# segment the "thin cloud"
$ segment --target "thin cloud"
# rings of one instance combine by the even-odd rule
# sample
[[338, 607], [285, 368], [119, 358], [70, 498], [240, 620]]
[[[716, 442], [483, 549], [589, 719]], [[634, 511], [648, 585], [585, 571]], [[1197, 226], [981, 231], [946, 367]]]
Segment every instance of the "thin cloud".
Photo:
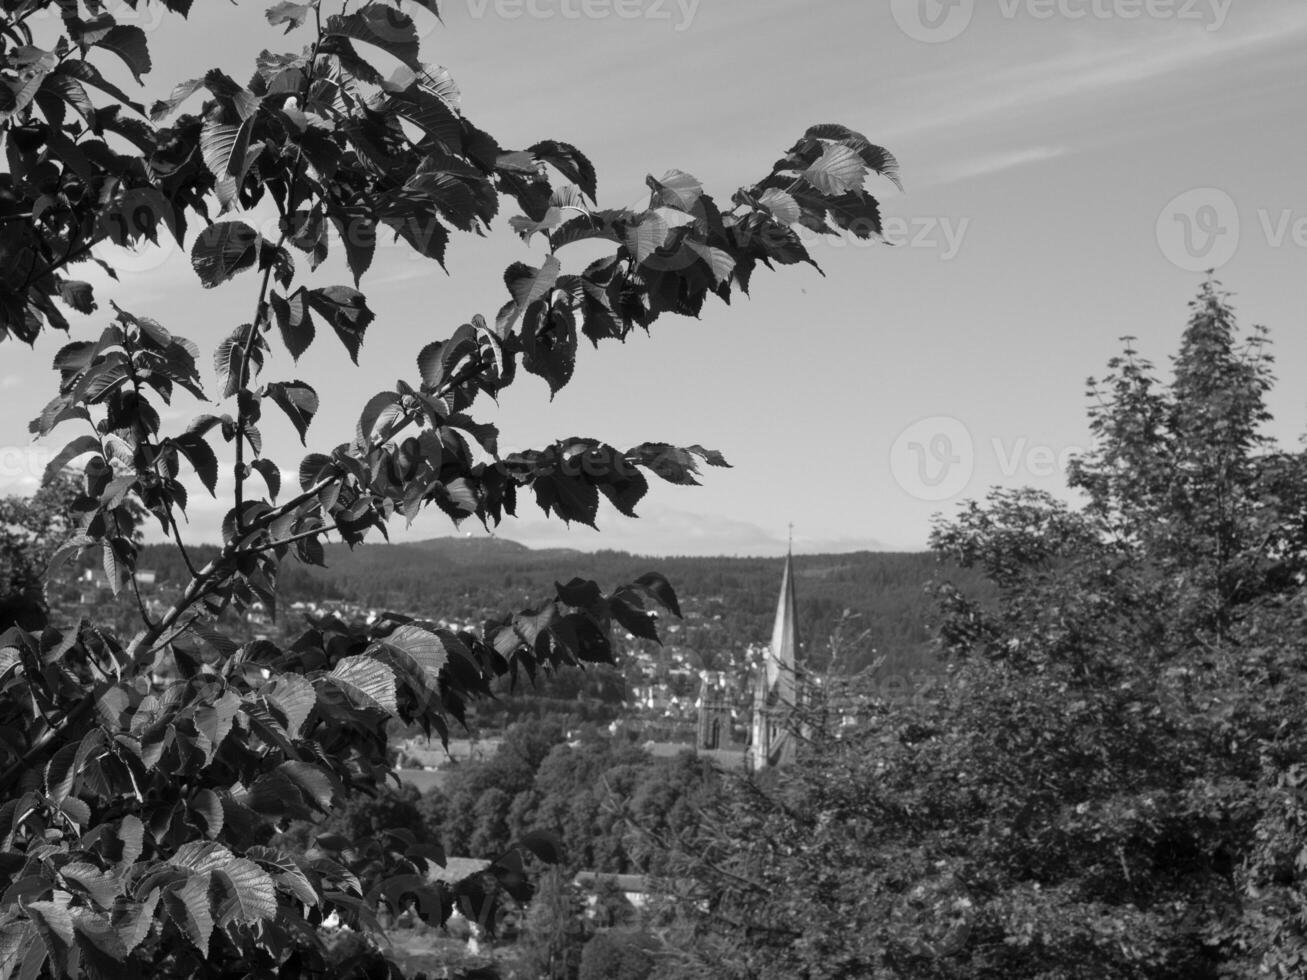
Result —
[[[1082, 43], [1077, 50], [1062, 51], [1037, 61], [1017, 64], [971, 61], [931, 77], [925, 86], [927, 103], [915, 99], [912, 120], [878, 129], [878, 138], [888, 144], [939, 137], [955, 145], [960, 129], [989, 128], [1006, 116], [1029, 124], [1029, 113], [1036, 111], [1065, 113], [1067, 101], [1086, 100], [1096, 105], [1120, 99], [1120, 90], [1164, 78], [1229, 69], [1229, 63], [1261, 57], [1267, 49], [1296, 45], [1307, 31], [1307, 7], [1280, 11], [1263, 19], [1257, 27], [1238, 35], [1230, 24], [1219, 33], [1173, 28], [1160, 37], [1151, 31], [1134, 43], [1114, 45]], [[979, 94], [958, 99], [958, 92], [969, 88]], [[1007, 24], [1014, 32], [1034, 29]], [[982, 87], [974, 84], [977, 77], [985, 79]]]
[[952, 167], [942, 169], [933, 179], [928, 176], [922, 185], [944, 184], [991, 175], [1024, 166], [1037, 164], [1066, 155], [1070, 150], [1065, 146], [1031, 146], [1008, 152], [1000, 152], [979, 156]]

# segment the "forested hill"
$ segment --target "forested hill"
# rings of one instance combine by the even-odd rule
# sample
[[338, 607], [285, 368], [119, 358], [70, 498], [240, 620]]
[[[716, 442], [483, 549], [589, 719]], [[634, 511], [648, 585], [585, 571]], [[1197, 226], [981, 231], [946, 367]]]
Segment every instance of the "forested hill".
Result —
[[[678, 643], [697, 649], [711, 667], [718, 652], [769, 639], [780, 583], [784, 558], [648, 557], [613, 551], [590, 553], [558, 549], [534, 550], [512, 541], [481, 536], [440, 538], [411, 544], [370, 544], [351, 551], [341, 544], [326, 547], [326, 569], [287, 562], [279, 591], [284, 605], [298, 599], [346, 601], [431, 617], [473, 622], [535, 602], [551, 592], [552, 585], [578, 576], [595, 579], [605, 590], [653, 569], [670, 578], [686, 610], [699, 613], [679, 630]], [[979, 587], [975, 575], [941, 565], [932, 553], [859, 553], [794, 557], [801, 630], [809, 656], [821, 662], [832, 626], [846, 609], [860, 616], [856, 629], [871, 632], [848, 667], [862, 666], [875, 650], [897, 664], [920, 661], [927, 645], [933, 608], [924, 586], [934, 578], [947, 578], [972, 591]], [[171, 549], [155, 545], [144, 550], [138, 566], [157, 569], [161, 579], [178, 581], [184, 573]]]

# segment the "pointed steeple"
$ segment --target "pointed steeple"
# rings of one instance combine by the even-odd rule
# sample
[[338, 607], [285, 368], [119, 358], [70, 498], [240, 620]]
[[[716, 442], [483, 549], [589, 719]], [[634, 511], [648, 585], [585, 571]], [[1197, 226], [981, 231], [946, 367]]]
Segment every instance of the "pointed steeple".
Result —
[[757, 769], [793, 762], [795, 747], [788, 726], [790, 715], [796, 705], [797, 687], [796, 667], [800, 646], [791, 548], [786, 557], [771, 644], [767, 651], [756, 681], [754, 701], [750, 762]]
[[796, 662], [799, 650], [798, 621], [793, 579], [792, 553], [787, 553], [770, 647], [766, 662], [767, 684], [769, 691], [775, 691], [782, 703], [793, 706], [794, 702]]

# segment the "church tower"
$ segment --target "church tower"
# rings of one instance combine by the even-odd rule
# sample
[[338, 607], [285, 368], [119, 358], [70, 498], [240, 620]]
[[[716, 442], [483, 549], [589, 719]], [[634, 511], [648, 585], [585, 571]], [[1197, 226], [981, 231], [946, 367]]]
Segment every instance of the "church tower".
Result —
[[730, 697], [722, 673], [704, 670], [700, 672], [701, 681], [696, 742], [696, 751], [708, 751], [731, 748], [732, 740], [732, 714]]
[[795, 753], [795, 741], [790, 731], [790, 722], [797, 698], [797, 659], [800, 648], [793, 578], [792, 553], [787, 553], [771, 642], [755, 683], [749, 759], [752, 768], [757, 769], [787, 764], [793, 761]]

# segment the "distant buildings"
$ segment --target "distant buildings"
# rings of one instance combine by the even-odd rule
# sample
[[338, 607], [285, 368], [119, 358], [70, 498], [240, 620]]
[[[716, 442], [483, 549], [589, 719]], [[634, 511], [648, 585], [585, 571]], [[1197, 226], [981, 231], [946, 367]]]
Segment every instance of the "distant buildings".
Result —
[[751, 654], [759, 654], [747, 716], [749, 720], [747, 743], [742, 753], [736, 746], [734, 738], [739, 710], [738, 685], [741, 679], [737, 671], [702, 670], [696, 709], [696, 751], [729, 765], [739, 753], [751, 768], [761, 769], [793, 762], [795, 746], [791, 723], [799, 692], [797, 660], [800, 650], [797, 610], [794, 588], [792, 555], [787, 553], [770, 644], [760, 650], [750, 649]]

